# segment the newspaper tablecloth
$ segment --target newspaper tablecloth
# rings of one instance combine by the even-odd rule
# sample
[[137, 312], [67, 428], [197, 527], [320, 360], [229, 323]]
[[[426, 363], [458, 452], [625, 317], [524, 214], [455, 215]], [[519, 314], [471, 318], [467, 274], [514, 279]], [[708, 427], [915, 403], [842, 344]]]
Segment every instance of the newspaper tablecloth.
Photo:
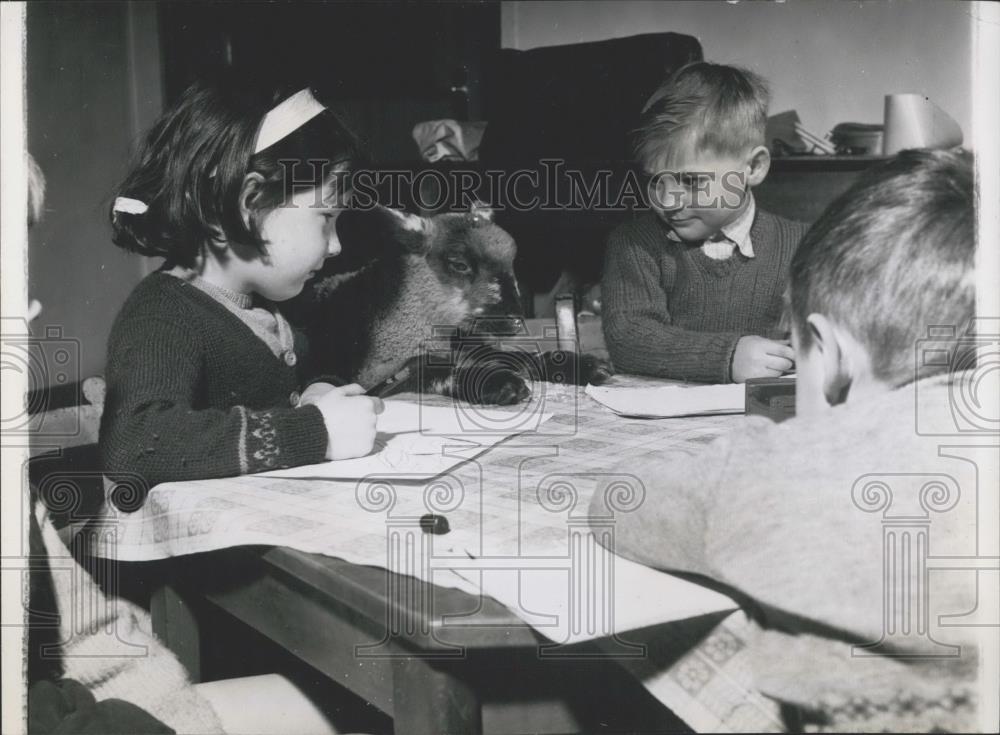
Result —
[[[115, 533], [104, 537], [103, 555], [125, 561], [145, 561], [245, 544], [280, 545], [340, 557], [352, 562], [384, 566], [386, 515], [426, 514], [428, 498], [447, 504], [451, 493], [461, 490], [464, 498], [448, 514], [454, 548], [480, 548], [481, 553], [545, 551], [565, 542], [567, 512], [553, 511], [539, 495], [571, 489], [563, 483], [557, 489], [539, 485], [559, 477], [569, 478], [575, 498], [568, 512], [575, 516], [585, 512], [595, 485], [613, 469], [648, 456], [694, 452], [743, 418], [726, 416], [660, 420], [624, 419], [596, 403], [577, 388], [546, 384], [529, 403], [509, 409], [524, 414], [524, 431], [476, 457], [467, 444], [454, 447], [455, 456], [475, 458], [431, 482], [418, 482], [393, 478], [391, 471], [377, 476], [386, 481], [307, 481], [252, 475], [230, 478], [162, 484], [154, 488], [138, 512], [120, 513], [109, 507], [104, 521]], [[491, 430], [489, 422], [480, 419], [475, 406], [453, 404], [443, 397], [407, 395], [399, 398], [437, 406], [452, 405], [463, 417], [465, 443]], [[532, 431], [531, 417], [551, 412], [552, 418]], [[631, 385], [644, 380], [631, 376], [614, 379]], [[385, 493], [392, 494], [393, 508], [383, 507], [389, 500]]]
[[[596, 486], [604, 486], [613, 467], [619, 474], [634, 461], [671, 452], [690, 454], [744, 419], [738, 416], [710, 416], [684, 419], [634, 420], [621, 418], [573, 387], [544, 385], [529, 403], [510, 410], [555, 414], [547, 423], [504, 442], [431, 482], [394, 482], [390, 476], [363, 481], [305, 481], [251, 476], [156, 486], [141, 509], [131, 515], [107, 511], [104, 555], [124, 561], [151, 560], [245, 544], [278, 545], [339, 557], [355, 563], [387, 567], [386, 525], [394, 518], [417, 517], [433, 509], [446, 509], [451, 532], [435, 539], [435, 554], [519, 559], [566, 556], [568, 524], [586, 514]], [[691, 637], [676, 634], [685, 624], [672, 623], [645, 629], [654, 639], [648, 647], [650, 654], [631, 668], [648, 689], [697, 731], [775, 730], [779, 723], [774, 705], [752, 691], [746, 657], [749, 624], [742, 614], [719, 613], [714, 630], [691, 649]], [[478, 593], [483, 589], [475, 575], [435, 572], [428, 580]], [[468, 412], [469, 437], [490, 427], [477, 425], [475, 407], [456, 405], [456, 410]], [[657, 657], [667, 639], [673, 642], [673, 655]], [[403, 397], [448, 406], [441, 397]], [[643, 384], [643, 378], [617, 377], [619, 384]]]

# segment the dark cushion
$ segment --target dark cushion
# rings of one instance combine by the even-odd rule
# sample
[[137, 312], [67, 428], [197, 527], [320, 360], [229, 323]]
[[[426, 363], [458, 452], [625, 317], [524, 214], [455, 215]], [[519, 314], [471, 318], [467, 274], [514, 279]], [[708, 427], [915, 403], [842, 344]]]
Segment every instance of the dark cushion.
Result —
[[683, 64], [703, 58], [700, 44], [694, 37], [673, 33], [654, 33], [617, 39], [526, 50], [501, 49], [487, 64], [484, 82], [488, 126], [480, 148], [480, 160], [487, 165], [536, 164], [540, 158], [561, 158], [568, 161], [622, 161], [628, 157], [627, 135], [634, 128], [644, 102], [668, 74]]

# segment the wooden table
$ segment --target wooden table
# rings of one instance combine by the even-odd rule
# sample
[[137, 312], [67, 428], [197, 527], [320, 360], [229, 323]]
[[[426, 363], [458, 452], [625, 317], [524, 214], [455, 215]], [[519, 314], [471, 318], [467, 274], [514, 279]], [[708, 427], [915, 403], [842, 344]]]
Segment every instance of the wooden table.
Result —
[[[577, 731], [618, 714], [626, 716], [615, 725], [625, 730], [655, 726], [660, 731], [684, 729], [684, 725], [660, 706], [595, 644], [578, 644], [569, 656], [546, 657], [540, 647], [547, 641], [503, 605], [488, 597], [426, 583], [379, 568], [284, 548], [244, 547], [202, 554], [205, 564], [182, 557], [184, 586], [167, 586], [154, 598], [153, 615], [157, 631], [197, 677], [199, 669], [195, 606], [187, 603], [202, 600], [240, 620], [332, 679], [392, 716], [398, 733]], [[716, 417], [666, 424], [627, 422], [616, 419], [586, 396], [581, 396], [579, 431], [545, 441], [560, 448], [557, 455], [547, 460], [546, 470], [608, 466], [626, 456], [633, 458], [658, 451], [657, 432], [665, 432], [675, 444], [704, 445], [706, 424], [720, 429], [739, 418]], [[505, 463], [491, 464], [484, 462], [497, 491], [511, 486], [511, 468]], [[210, 569], [210, 582], [199, 584], [191, 569]], [[719, 619], [704, 620], [707, 631]]]
[[[258, 554], [246, 551], [230, 555], [226, 563], [240, 569], [231, 583], [207, 591], [188, 585], [157, 596], [156, 630], [188, 665], [197, 668], [196, 632], [198, 603], [188, 608], [187, 601], [204, 600], [249, 626], [393, 718], [396, 733], [560, 732], [580, 731], [597, 718], [607, 721], [619, 711], [627, 729], [653, 722], [659, 731], [686, 729], [668, 711], [658, 711], [651, 698], [609, 660], [542, 660], [537, 656], [542, 639], [502, 605], [488, 598], [481, 600], [461, 591], [408, 580], [435, 598], [435, 620], [423, 620], [404, 607], [394, 609], [401, 628], [391, 635], [386, 627], [389, 578], [404, 579], [387, 571], [287, 549], [274, 549]], [[447, 614], [466, 615], [475, 611], [478, 627], [449, 628], [441, 624]], [[588, 703], [582, 698], [595, 689], [602, 692], [602, 703]], [[614, 681], [614, 692], [604, 689]], [[598, 649], [583, 647], [597, 656]], [[164, 606], [173, 607], [166, 616]]]

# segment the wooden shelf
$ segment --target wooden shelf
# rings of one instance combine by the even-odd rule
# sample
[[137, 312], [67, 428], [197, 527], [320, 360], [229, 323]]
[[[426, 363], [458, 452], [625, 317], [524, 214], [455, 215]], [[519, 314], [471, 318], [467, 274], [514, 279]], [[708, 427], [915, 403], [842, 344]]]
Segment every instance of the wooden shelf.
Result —
[[824, 172], [841, 171], [862, 171], [878, 163], [889, 160], [892, 156], [827, 156], [813, 155], [807, 156], [772, 157], [771, 171], [807, 172], [818, 171]]

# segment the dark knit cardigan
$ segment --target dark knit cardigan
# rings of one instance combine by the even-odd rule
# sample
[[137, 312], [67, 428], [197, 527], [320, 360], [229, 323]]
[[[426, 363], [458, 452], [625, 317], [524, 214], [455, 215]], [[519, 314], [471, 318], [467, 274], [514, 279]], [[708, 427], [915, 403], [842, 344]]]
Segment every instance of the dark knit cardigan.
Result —
[[602, 284], [602, 319], [606, 342], [613, 363], [621, 371], [661, 377], [719, 383], [730, 382], [732, 357], [738, 340], [745, 335], [768, 336], [778, 326], [783, 310], [783, 298], [791, 257], [807, 226], [758, 209], [750, 231], [755, 257], [750, 259], [737, 252], [731, 258], [720, 261], [707, 257], [698, 244], [678, 242], [667, 238], [668, 228], [653, 212], [647, 212], [615, 229], [609, 238]]
[[107, 394], [99, 441], [104, 471], [137, 473], [149, 487], [162, 482], [223, 477], [323, 461], [329, 439], [323, 418], [316, 406], [297, 407], [299, 383], [295, 368], [273, 354], [246, 324], [201, 290], [173, 276], [157, 272], [146, 277], [129, 296], [115, 322], [109, 340], [106, 372]]

